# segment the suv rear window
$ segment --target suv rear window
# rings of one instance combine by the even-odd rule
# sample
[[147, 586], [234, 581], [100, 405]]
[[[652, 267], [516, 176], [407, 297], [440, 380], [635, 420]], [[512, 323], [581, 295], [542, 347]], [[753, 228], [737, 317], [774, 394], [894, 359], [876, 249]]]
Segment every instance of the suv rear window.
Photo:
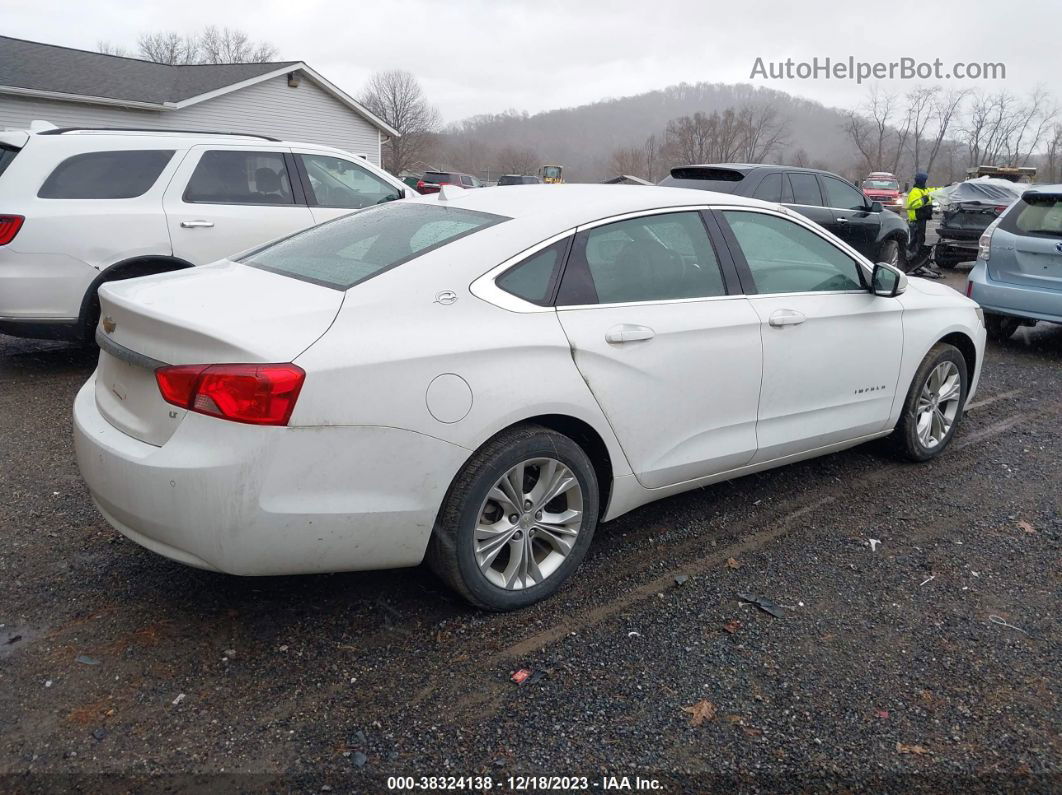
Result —
[[459, 182], [459, 180], [454, 178], [458, 175], [442, 172], [426, 172], [423, 177], [423, 182], [439, 184], [442, 183], [455, 184]]
[[1042, 235], [1062, 238], [1062, 194], [1044, 194], [1026, 193], [1016, 204], [1000, 223], [1002, 230], [1021, 235]]
[[362, 210], [310, 229], [251, 253], [240, 261], [250, 266], [339, 290], [345, 290], [372, 277], [458, 239], [508, 219], [503, 216], [457, 208], [411, 203], [392, 203]]
[[61, 162], [47, 178], [37, 194], [38, 198], [49, 199], [126, 199], [141, 196], [150, 189], [173, 156], [175, 150], [126, 150], [122, 151], [90, 152], [73, 156]]

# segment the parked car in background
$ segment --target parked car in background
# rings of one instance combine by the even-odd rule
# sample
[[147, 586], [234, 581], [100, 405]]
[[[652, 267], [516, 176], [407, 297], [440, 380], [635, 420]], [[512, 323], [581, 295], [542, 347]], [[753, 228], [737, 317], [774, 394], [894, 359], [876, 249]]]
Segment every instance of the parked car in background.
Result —
[[871, 201], [855, 186], [835, 174], [813, 169], [761, 164], [708, 164], [674, 167], [660, 185], [712, 191], [759, 199], [787, 206], [829, 230], [872, 262], [885, 262], [903, 269], [909, 236], [907, 222], [891, 212], [886, 212], [880, 203]]
[[92, 341], [99, 313], [97, 290], [104, 282], [187, 268], [207, 263], [364, 207], [416, 195], [395, 178], [361, 158], [333, 148], [228, 133], [97, 129], [60, 129], [36, 122], [33, 131], [0, 131], [0, 332], [20, 336]]
[[499, 178], [497, 182], [497, 186], [541, 184], [542, 180], [536, 176], [528, 175], [518, 175], [512, 174], [510, 175], [504, 175]]
[[454, 185], [464, 188], [478, 188], [483, 186], [479, 180], [473, 176], [458, 172], [427, 171], [417, 183], [416, 190], [422, 194], [438, 193], [439, 189], [444, 185]]
[[412, 566], [426, 559], [442, 579], [475, 605], [498, 611], [526, 606], [550, 595], [577, 571], [598, 523], [669, 495], [890, 436], [898, 452], [914, 461], [929, 460], [948, 448], [979, 379], [985, 335], [977, 304], [951, 289], [870, 262], [798, 212], [741, 197], [654, 187], [544, 184], [515, 191], [457, 191], [374, 207], [205, 268], [103, 286], [99, 368], [75, 399], [76, 458], [96, 505], [115, 529], [155, 552], [194, 566], [242, 575], [269, 575]]
[[862, 191], [870, 200], [881, 203], [886, 209], [899, 213], [904, 211], [899, 182], [896, 176], [888, 172], [872, 172], [861, 184]]
[[974, 261], [977, 256], [979, 239], [988, 227], [1014, 202], [1020, 197], [1027, 186], [1002, 178], [981, 177], [956, 184], [934, 192], [932, 197], [939, 216], [937, 231], [938, 240], [933, 249], [934, 262], [940, 267], [951, 268], [960, 263]]
[[1062, 324], [1062, 185], [1046, 185], [1026, 189], [1018, 200], [988, 226], [980, 238], [977, 261], [968, 278], [967, 295], [982, 305], [989, 335], [999, 341], [1008, 338], [1022, 325], [1031, 326], [1040, 321]]

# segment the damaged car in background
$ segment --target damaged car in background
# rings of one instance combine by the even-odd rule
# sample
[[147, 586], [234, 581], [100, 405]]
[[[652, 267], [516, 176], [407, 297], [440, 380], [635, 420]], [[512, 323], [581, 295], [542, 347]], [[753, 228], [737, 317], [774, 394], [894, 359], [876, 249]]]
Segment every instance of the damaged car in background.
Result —
[[933, 201], [939, 213], [938, 240], [933, 249], [934, 262], [941, 268], [951, 268], [960, 263], [974, 261], [977, 256], [979, 239], [988, 227], [1014, 202], [1019, 198], [1028, 185], [1018, 184], [1007, 179], [991, 177], [981, 177], [951, 185], [933, 193]]

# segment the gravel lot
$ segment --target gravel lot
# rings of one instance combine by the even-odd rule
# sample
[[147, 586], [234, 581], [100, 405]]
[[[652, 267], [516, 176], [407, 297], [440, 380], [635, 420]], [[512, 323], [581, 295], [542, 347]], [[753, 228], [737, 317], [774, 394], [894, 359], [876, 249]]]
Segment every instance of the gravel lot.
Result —
[[[58, 343], [0, 339], [0, 774], [7, 791], [164, 787], [181, 793], [226, 784], [238, 789], [378, 791], [390, 776], [491, 775], [499, 792], [520, 774], [587, 776], [589, 790], [602, 790], [607, 775], [653, 778], [667, 791], [699, 791], [726, 785], [748, 790], [1050, 790], [1062, 784], [1060, 605], [1062, 327], [1042, 326], [990, 347], [980, 394], [949, 453], [927, 466], [901, 464], [874, 445], [698, 491], [649, 506], [602, 527], [576, 582], [551, 601], [516, 614], [492, 615], [468, 609], [424, 570], [245, 580], [202, 572], [164, 560], [121, 538], [96, 514], [72, 458], [69, 405], [94, 365], [95, 352]], [[738, 601], [738, 592], [761, 594], [786, 607], [780, 619]], [[509, 675], [523, 666], [544, 674], [519, 687]], [[705, 700], [696, 715], [682, 710]]]

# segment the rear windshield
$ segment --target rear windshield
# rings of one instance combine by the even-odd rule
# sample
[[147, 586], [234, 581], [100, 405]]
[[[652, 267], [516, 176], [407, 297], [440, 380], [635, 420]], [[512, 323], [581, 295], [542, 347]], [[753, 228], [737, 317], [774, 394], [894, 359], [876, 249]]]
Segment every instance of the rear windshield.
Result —
[[1001, 228], [1012, 233], [1030, 235], [1042, 235], [1062, 238], [1062, 195], [1033, 195], [1026, 194], [1012, 209], [1000, 223]]
[[0, 174], [1, 176], [8, 166], [13, 160], [20, 150], [10, 147], [0, 146]]
[[740, 182], [745, 178], [745, 173], [732, 169], [705, 167], [680, 167], [671, 169], [670, 175], [662, 180], [659, 184], [667, 186], [684, 187], [727, 193], [732, 193], [736, 191]]
[[426, 172], [423, 177], [423, 181], [431, 183], [451, 183], [459, 180], [454, 179], [457, 175], [441, 172]]
[[240, 261], [250, 266], [336, 289], [345, 290], [372, 277], [458, 239], [508, 219], [503, 216], [432, 204], [408, 203], [392, 203], [369, 208], [307, 230], [251, 253]]

